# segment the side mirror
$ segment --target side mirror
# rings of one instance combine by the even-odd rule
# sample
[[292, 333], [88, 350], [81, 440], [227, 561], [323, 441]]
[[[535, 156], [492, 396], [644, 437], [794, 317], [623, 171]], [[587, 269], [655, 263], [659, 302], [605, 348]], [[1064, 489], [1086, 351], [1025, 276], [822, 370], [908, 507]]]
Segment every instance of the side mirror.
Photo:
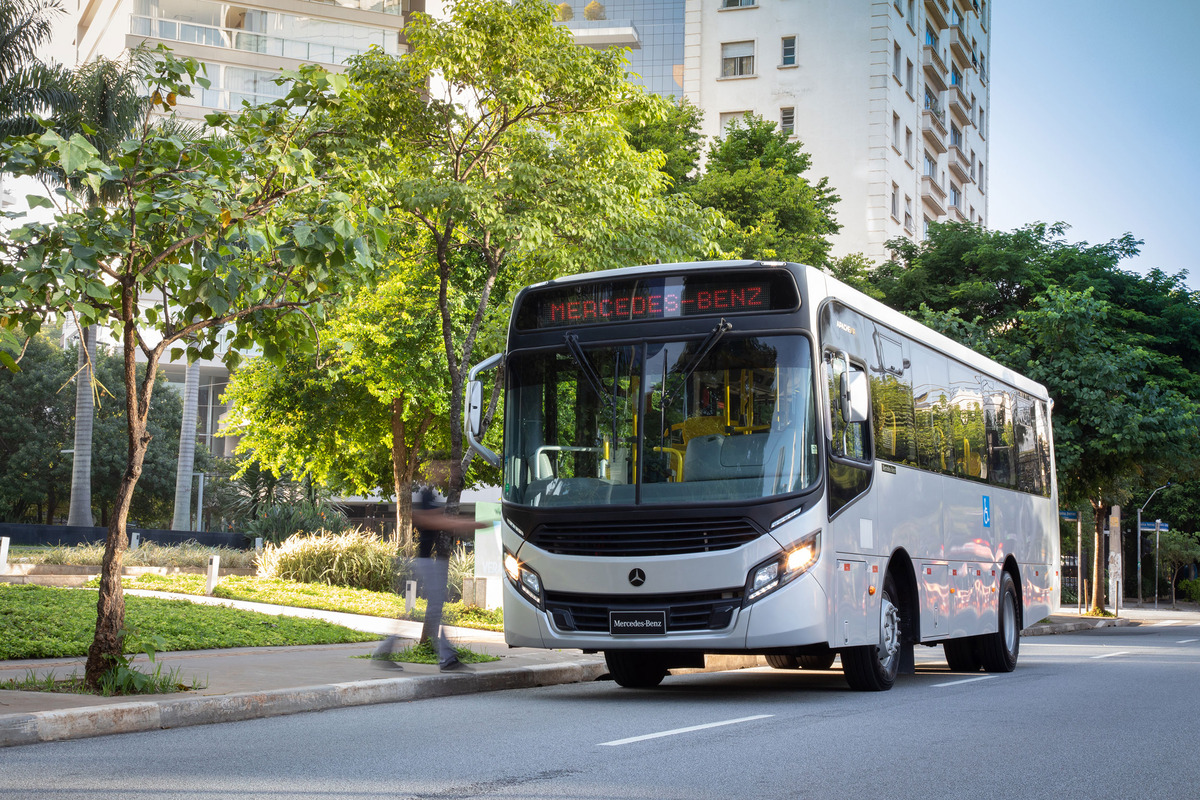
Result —
[[843, 396], [843, 417], [846, 423], [850, 424], [867, 422], [870, 408], [869, 397], [869, 380], [867, 374], [861, 371], [856, 371], [842, 375], [845, 389]]
[[491, 465], [497, 467], [501, 466], [502, 457], [479, 442], [482, 436], [482, 383], [477, 380], [477, 375], [482, 371], [493, 368], [502, 362], [503, 354], [496, 354], [470, 369], [465, 395], [464, 422], [468, 445]]

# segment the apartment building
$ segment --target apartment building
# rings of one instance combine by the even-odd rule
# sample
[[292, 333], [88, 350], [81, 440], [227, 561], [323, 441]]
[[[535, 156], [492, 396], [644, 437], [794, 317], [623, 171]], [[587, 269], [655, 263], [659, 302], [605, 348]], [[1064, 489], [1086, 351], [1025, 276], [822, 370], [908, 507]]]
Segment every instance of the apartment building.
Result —
[[181, 99], [182, 113], [199, 118], [213, 110], [237, 110], [244, 100], [258, 104], [278, 97], [282, 89], [273, 82], [280, 68], [294, 69], [305, 63], [316, 63], [334, 71], [342, 69], [344, 60], [375, 45], [394, 55], [403, 51], [402, 31], [407, 13], [424, 10], [424, 0], [256, 0], [249, 2], [217, 2], [213, 0], [78, 0], [73, 45], [75, 63], [83, 63], [100, 55], [113, 58], [145, 41], [152, 47], [162, 42], [179, 55], [195, 57], [206, 65], [210, 88], [196, 90], [196, 97]]
[[750, 111], [772, 121], [801, 140], [812, 157], [814, 175], [828, 176], [842, 199], [837, 212], [844, 231], [834, 240], [835, 255], [860, 252], [877, 261], [888, 258], [884, 242], [898, 236], [920, 239], [931, 221], [987, 222], [987, 133], [990, 6], [987, 0], [686, 0], [685, 96], [705, 110], [705, 135], [717, 135], [730, 120]]

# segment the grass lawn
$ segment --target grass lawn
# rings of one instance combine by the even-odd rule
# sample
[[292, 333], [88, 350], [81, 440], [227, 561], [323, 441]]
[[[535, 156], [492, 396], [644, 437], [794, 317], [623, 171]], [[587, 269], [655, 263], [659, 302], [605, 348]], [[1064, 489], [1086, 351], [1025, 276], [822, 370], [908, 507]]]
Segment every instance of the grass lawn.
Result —
[[[214, 592], [215, 596], [229, 599], [418, 621], [424, 621], [425, 600], [418, 598], [413, 612], [405, 614], [403, 598], [395, 594], [335, 586], [243, 576], [229, 576], [221, 580]], [[202, 595], [205, 589], [205, 575], [145, 575], [134, 578], [123, 578], [123, 585], [127, 588]], [[487, 610], [456, 603], [449, 603], [444, 606], [443, 623], [450, 625], [496, 631], [503, 631], [502, 610]]]
[[[162, 637], [161, 651], [245, 647], [320, 644], [374, 641], [379, 636], [320, 621], [281, 616], [273, 616], [223, 607], [198, 605], [184, 600], [167, 600], [126, 596], [126, 652], [137, 652], [150, 636]], [[43, 587], [31, 584], [13, 585], [0, 583], [0, 660], [85, 656], [93, 638], [97, 597], [95, 591]]]

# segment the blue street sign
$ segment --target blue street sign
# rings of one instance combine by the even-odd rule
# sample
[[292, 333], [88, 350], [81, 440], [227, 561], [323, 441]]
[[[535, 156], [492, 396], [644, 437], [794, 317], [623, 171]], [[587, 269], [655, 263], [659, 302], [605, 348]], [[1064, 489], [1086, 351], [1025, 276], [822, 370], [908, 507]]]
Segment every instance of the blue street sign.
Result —
[[1076, 511], [1060, 511], [1059, 513], [1061, 520], [1069, 522], [1074, 521], [1078, 521], [1079, 517], [1079, 513]]
[[990, 497], [985, 494], [982, 498], [982, 519], [984, 528], [990, 528], [991, 523], [990, 506]]
[[[1153, 532], [1156, 530], [1155, 526], [1155, 522], [1151, 522], [1143, 521], [1141, 524], [1141, 531], [1146, 532]], [[1161, 531], [1170, 531], [1169, 524], [1165, 523], [1159, 523], [1158, 530]]]

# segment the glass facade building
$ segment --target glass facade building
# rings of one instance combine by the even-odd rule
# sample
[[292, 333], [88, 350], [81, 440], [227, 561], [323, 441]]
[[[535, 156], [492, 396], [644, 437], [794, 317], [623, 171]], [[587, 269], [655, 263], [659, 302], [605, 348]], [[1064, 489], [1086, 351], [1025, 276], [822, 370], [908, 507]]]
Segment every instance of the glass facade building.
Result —
[[637, 76], [632, 81], [643, 86], [654, 94], [683, 98], [684, 32], [685, 0], [612, 0], [602, 3], [597, 0], [570, 0], [557, 5], [559, 18], [573, 31], [590, 32], [607, 27], [634, 27], [640, 47], [631, 49], [628, 54], [630, 72]]

